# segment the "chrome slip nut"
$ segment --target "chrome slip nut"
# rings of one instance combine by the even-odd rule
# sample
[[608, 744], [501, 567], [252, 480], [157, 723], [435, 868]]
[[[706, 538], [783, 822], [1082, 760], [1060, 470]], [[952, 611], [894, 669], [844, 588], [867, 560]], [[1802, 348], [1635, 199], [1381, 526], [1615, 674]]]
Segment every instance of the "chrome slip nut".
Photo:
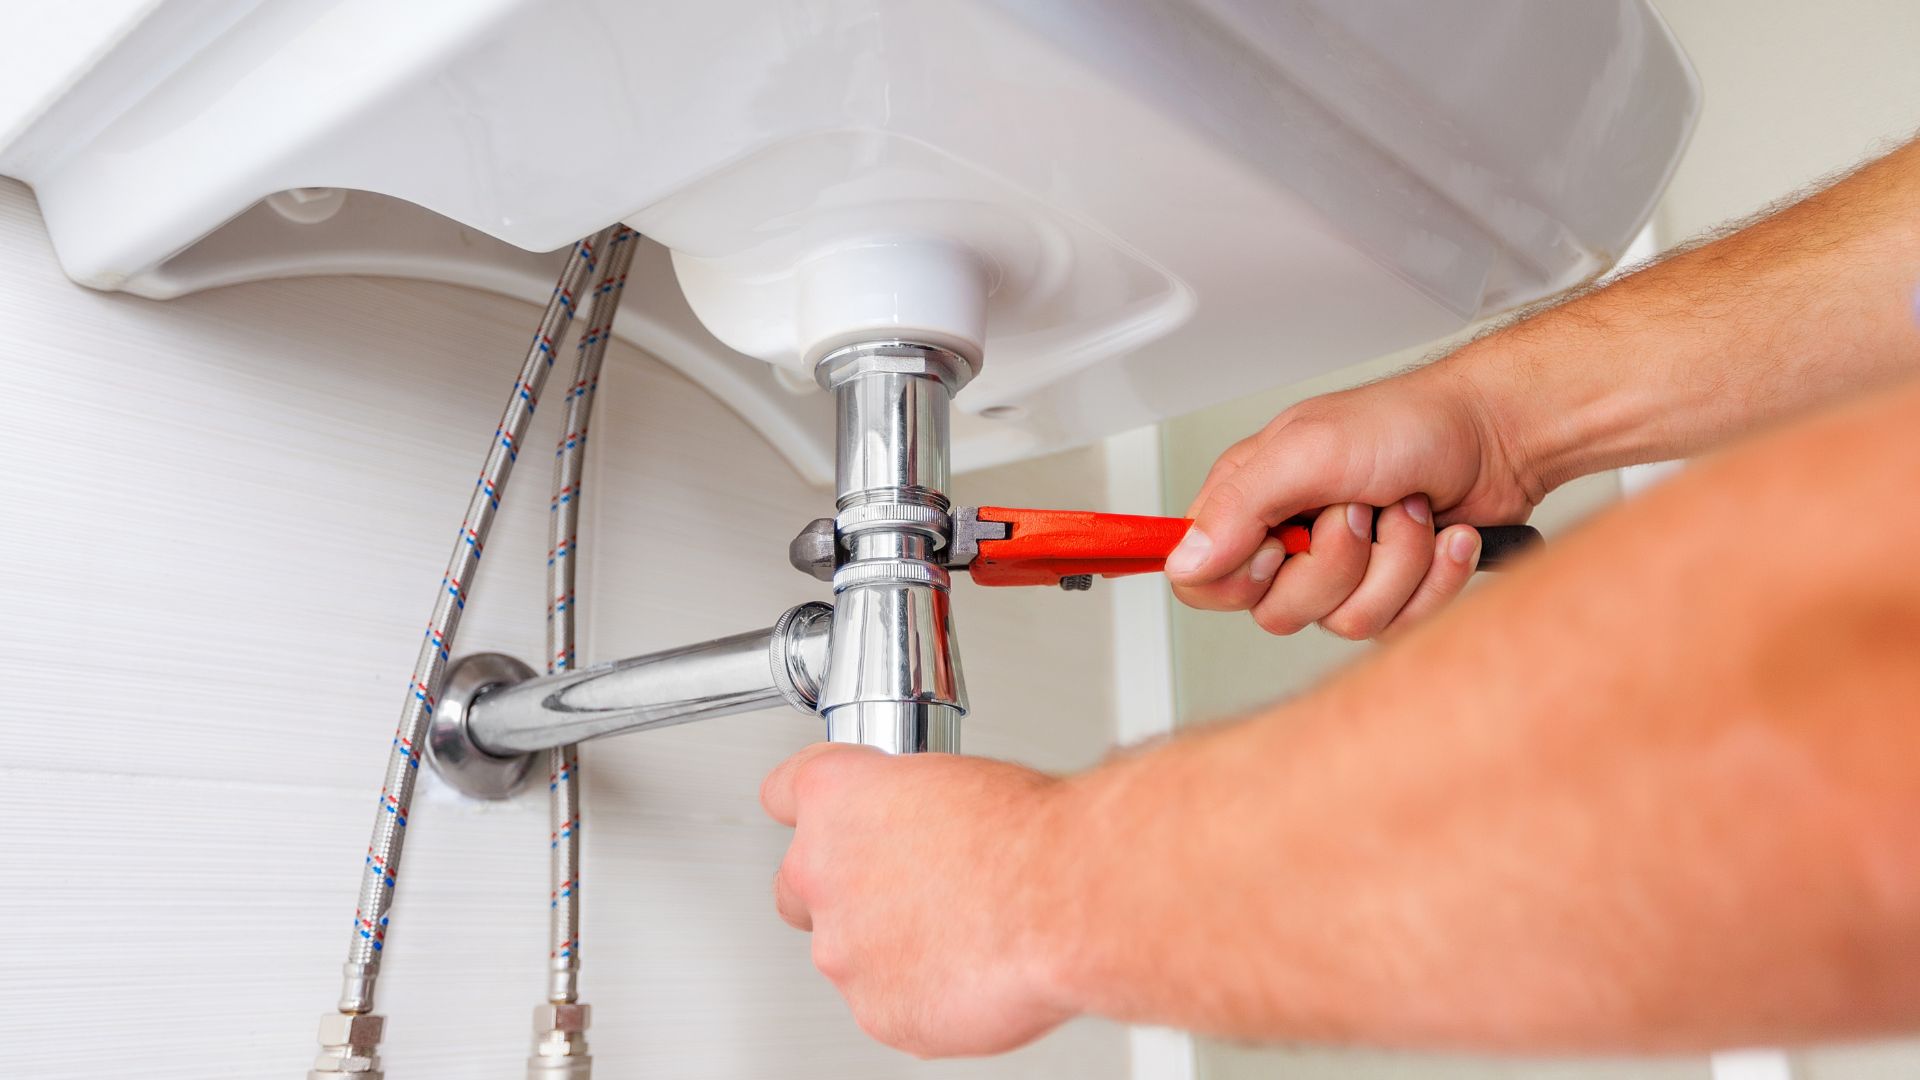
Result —
[[824, 389], [832, 390], [850, 379], [869, 374], [899, 374], [937, 379], [947, 387], [950, 393], [957, 393], [977, 372], [978, 364], [953, 351], [937, 346], [900, 341], [862, 343], [839, 348], [820, 358], [814, 365], [816, 382]]
[[317, 1028], [321, 1051], [308, 1075], [308, 1080], [337, 1080], [348, 1077], [358, 1080], [382, 1080], [383, 1074], [376, 1051], [384, 1030], [384, 1017], [372, 1014], [344, 1014], [335, 1012], [323, 1015]]

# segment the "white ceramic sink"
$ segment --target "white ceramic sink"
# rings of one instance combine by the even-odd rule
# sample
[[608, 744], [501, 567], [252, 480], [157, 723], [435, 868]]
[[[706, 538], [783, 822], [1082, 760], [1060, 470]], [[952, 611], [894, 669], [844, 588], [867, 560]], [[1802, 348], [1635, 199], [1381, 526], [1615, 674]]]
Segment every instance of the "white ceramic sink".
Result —
[[[832, 423], [805, 367], [832, 343], [889, 330], [951, 344], [984, 360], [982, 375], [956, 400], [956, 465], [965, 468], [1052, 450], [1440, 336], [1476, 318], [1584, 281], [1610, 265], [1646, 220], [1689, 134], [1700, 96], [1690, 67], [1646, 0], [1543, 4], [1527, 0], [1191, 0], [1119, 5], [1105, 0], [704, 0], [700, 4], [624, 0], [169, 0], [0, 15], [0, 34], [39, 58], [0, 83], [0, 171], [33, 185], [64, 268], [81, 284], [160, 297], [258, 277], [343, 272], [414, 274], [542, 296], [553, 249], [618, 218], [661, 244], [642, 258], [622, 332], [723, 395], [815, 479], [829, 472]], [[346, 188], [335, 202], [261, 204], [276, 191]]]

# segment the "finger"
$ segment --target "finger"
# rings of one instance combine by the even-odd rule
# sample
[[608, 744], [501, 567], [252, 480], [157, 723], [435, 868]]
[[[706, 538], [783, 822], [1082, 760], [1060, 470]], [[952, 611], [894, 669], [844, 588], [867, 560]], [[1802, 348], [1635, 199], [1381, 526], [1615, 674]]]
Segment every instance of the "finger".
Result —
[[1214, 484], [1194, 516], [1195, 524], [1167, 559], [1166, 570], [1170, 580], [1189, 589], [1202, 589], [1246, 564], [1270, 529], [1298, 512], [1355, 497], [1353, 492], [1339, 490], [1345, 470], [1340, 448], [1315, 428], [1292, 425], [1262, 445], [1244, 463]]
[[1432, 615], [1456, 597], [1468, 583], [1479, 561], [1481, 544], [1479, 534], [1471, 525], [1455, 525], [1442, 530], [1435, 539], [1433, 560], [1420, 586], [1382, 633], [1393, 634]]
[[1425, 495], [1413, 495], [1381, 511], [1375, 525], [1376, 536], [1363, 579], [1350, 596], [1319, 622], [1326, 630], [1349, 640], [1364, 640], [1383, 632], [1414, 594], [1434, 561], [1435, 544], [1430, 505]]
[[796, 824], [798, 812], [798, 801], [795, 790], [796, 779], [802, 768], [822, 754], [852, 748], [829, 743], [814, 743], [801, 749], [773, 769], [763, 781], [760, 794], [761, 804], [770, 817], [781, 824], [791, 826]]
[[1286, 556], [1284, 546], [1278, 538], [1269, 535], [1255, 551], [1247, 562], [1226, 577], [1207, 586], [1196, 588], [1173, 585], [1173, 592], [1184, 603], [1197, 609], [1224, 611], [1250, 610], [1267, 593]]
[[1350, 596], [1363, 579], [1370, 557], [1373, 508], [1365, 504], [1354, 503], [1329, 506], [1314, 521], [1310, 551], [1287, 559], [1264, 597], [1251, 609], [1255, 622], [1272, 634], [1292, 634], [1329, 614]]
[[776, 909], [783, 921], [797, 930], [811, 932], [813, 928], [810, 911], [805, 903], [789, 885], [784, 865], [775, 872], [773, 881]]

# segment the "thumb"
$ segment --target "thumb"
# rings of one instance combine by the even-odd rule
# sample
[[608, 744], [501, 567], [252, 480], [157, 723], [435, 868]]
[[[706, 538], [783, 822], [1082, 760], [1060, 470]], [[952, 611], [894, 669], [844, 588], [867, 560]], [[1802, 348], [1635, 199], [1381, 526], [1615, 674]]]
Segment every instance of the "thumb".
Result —
[[1192, 589], [1218, 582], [1246, 564], [1276, 524], [1302, 512], [1345, 500], [1344, 494], [1335, 490], [1333, 463], [1328, 455], [1306, 453], [1301, 440], [1286, 438], [1283, 432], [1211, 489], [1194, 516], [1194, 523], [1166, 561], [1166, 574], [1177, 587]]
[[822, 742], [808, 745], [789, 757], [770, 772], [763, 782], [760, 793], [761, 804], [770, 817], [783, 825], [795, 826], [799, 810], [799, 794], [797, 790], [799, 778], [807, 766], [818, 759], [844, 754], [878, 752], [869, 747]]

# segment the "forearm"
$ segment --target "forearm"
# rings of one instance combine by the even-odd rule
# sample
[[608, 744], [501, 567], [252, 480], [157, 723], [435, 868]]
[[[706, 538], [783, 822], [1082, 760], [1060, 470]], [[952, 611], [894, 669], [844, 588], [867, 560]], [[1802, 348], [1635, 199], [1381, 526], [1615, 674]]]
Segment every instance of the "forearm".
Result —
[[1599, 522], [1295, 704], [1112, 763], [1063, 786], [1046, 919], [1059, 989], [1078, 1008], [1234, 1036], [1531, 1050], [1688, 1048], [1877, 1030], [1920, 1021], [1920, 729], [1913, 716], [1920, 697], [1920, 579], [1909, 568], [1920, 533], [1920, 387], [1788, 430], [1711, 462]]
[[1482, 399], [1493, 423], [1514, 443], [1507, 449], [1536, 495], [1575, 477], [1621, 465], [1693, 455], [1748, 431], [1920, 369], [1920, 343], [1913, 338], [1915, 288], [1920, 285], [1920, 141], [1870, 164], [1824, 191], [1719, 240], [1679, 255], [1473, 343], [1435, 366], [1435, 373], [1462, 380]]

